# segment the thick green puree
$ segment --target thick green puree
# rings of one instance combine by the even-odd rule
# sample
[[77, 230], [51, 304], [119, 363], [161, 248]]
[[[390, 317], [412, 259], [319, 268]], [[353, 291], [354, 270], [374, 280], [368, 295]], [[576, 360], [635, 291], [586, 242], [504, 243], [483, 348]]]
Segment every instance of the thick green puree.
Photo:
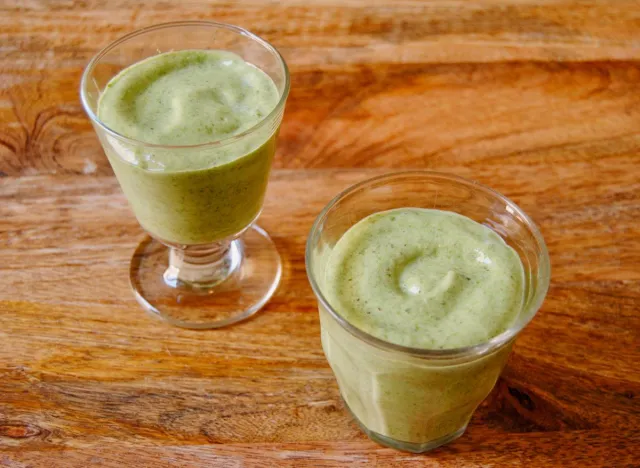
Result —
[[[517, 254], [492, 230], [458, 214], [437, 210], [406, 208], [373, 214], [354, 225], [339, 239], [327, 257], [326, 267], [321, 278], [322, 288], [331, 307], [348, 322], [371, 335], [391, 343], [422, 349], [438, 350], [470, 346], [485, 342], [507, 329], [520, 313], [524, 294], [524, 278], [523, 267]], [[343, 398], [360, 423], [372, 437], [385, 437], [405, 443], [418, 444], [412, 449], [421, 450], [431, 448], [454, 438], [462, 433], [477, 406], [491, 391], [509, 354], [511, 343], [485, 354], [465, 354], [449, 358], [417, 356], [373, 345], [347, 331], [321, 305], [322, 344], [328, 360], [336, 376]]]
[[104, 146], [117, 177], [137, 217], [145, 229], [162, 240], [179, 244], [201, 244], [213, 242], [238, 233], [258, 215], [261, 208], [275, 146], [276, 128], [268, 123], [247, 135], [229, 140], [253, 127], [271, 113], [281, 97], [274, 82], [263, 72], [231, 52], [212, 50], [187, 50], [156, 55], [126, 68], [108, 83], [98, 105], [98, 118], [113, 131], [138, 142], [134, 143], [111, 135], [105, 136]]
[[469, 346], [484, 342], [507, 329], [520, 309], [523, 297], [523, 267], [517, 254], [491, 229], [456, 213], [434, 210], [407, 208], [373, 214], [352, 227], [339, 241], [333, 251], [327, 269], [327, 288], [330, 302], [350, 323], [379, 338], [394, 343], [417, 348], [440, 349]]

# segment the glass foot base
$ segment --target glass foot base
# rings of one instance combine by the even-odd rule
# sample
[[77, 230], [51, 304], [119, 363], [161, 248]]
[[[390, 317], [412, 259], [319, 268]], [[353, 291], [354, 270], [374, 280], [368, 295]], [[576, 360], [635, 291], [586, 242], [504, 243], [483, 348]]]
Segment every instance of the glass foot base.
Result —
[[254, 225], [245, 232], [241, 238], [233, 241], [230, 250], [235, 263], [228, 277], [207, 288], [194, 288], [168, 280], [169, 248], [161, 243], [149, 237], [139, 244], [133, 256], [130, 267], [130, 282], [136, 298], [144, 309], [170, 324], [183, 328], [200, 329], [216, 328], [226, 326], [250, 317], [263, 307], [277, 289], [282, 274], [281, 259], [269, 235], [259, 227]]
[[364, 426], [351, 410], [343, 398], [344, 405], [347, 409], [362, 431], [373, 441], [381, 445], [398, 450], [414, 453], [421, 453], [433, 450], [451, 442], [463, 435], [467, 427], [466, 425], [454, 432], [433, 440], [422, 443], [408, 442], [399, 440], [383, 435], [371, 430]]

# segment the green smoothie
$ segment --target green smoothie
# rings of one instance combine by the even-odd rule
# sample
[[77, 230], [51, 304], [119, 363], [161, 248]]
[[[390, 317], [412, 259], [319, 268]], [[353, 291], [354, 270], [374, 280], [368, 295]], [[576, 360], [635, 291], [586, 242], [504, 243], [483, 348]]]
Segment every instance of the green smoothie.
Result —
[[[354, 225], [340, 238], [330, 253], [326, 264], [323, 287], [329, 304], [348, 322], [365, 332], [390, 343], [421, 349], [439, 350], [471, 346], [486, 342], [509, 328], [521, 311], [524, 294], [524, 270], [518, 255], [491, 229], [456, 213], [418, 208], [404, 208], [372, 214]], [[418, 444], [445, 439], [463, 430], [476, 407], [493, 387], [510, 350], [510, 344], [478, 359], [453, 361], [430, 360], [374, 347], [349, 333], [321, 308], [322, 340], [326, 356], [334, 372], [346, 403], [367, 431], [396, 440]]]
[[269, 116], [279, 102], [280, 94], [274, 82], [265, 73], [231, 52], [214, 50], [187, 50], [160, 54], [137, 63], [123, 70], [108, 83], [98, 103], [98, 118], [116, 133], [139, 142], [135, 144], [110, 134], [103, 136], [103, 146], [121, 186], [139, 221], [146, 230], [163, 241], [184, 245], [211, 243], [239, 233], [257, 217], [261, 209], [275, 146], [277, 126], [268, 122], [244, 134]]

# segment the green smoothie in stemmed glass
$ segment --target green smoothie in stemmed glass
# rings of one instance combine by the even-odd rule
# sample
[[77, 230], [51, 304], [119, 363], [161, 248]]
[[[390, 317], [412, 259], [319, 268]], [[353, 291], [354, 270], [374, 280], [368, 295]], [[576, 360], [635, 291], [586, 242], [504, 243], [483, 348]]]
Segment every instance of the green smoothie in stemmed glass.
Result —
[[151, 238], [145, 237], [138, 245], [130, 262], [129, 277], [135, 297], [144, 309], [176, 326], [199, 329], [226, 326], [255, 314], [275, 292], [282, 274], [282, 262], [275, 245], [266, 231], [255, 223], [262, 209], [279, 131], [290, 86], [288, 69], [281, 54], [265, 40], [238, 26], [208, 21], [181, 21], [147, 27], [130, 33], [105, 47], [87, 65], [81, 81], [81, 98], [120, 185], [138, 221]]
[[260, 132], [242, 141], [211, 149], [181, 151], [179, 146], [191, 146], [232, 137], [248, 130], [270, 113], [279, 101], [279, 92], [270, 77], [232, 52], [211, 50], [186, 50], [156, 55], [126, 68], [109, 82], [98, 103], [98, 116], [107, 126], [126, 137], [158, 145], [172, 145], [171, 151], [160, 147], [136, 152], [116, 144], [108, 147], [107, 154], [124, 192], [143, 227], [158, 238], [176, 244], [202, 244], [216, 241], [239, 232], [257, 216], [261, 208], [275, 146], [275, 132], [271, 135]]

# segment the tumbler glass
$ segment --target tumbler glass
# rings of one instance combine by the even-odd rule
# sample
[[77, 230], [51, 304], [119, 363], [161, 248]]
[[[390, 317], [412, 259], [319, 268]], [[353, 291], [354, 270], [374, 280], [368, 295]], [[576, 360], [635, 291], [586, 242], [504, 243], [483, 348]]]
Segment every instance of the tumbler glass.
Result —
[[[376, 442], [398, 449], [414, 452], [424, 452], [450, 442], [463, 434], [474, 411], [494, 386], [506, 362], [514, 340], [539, 309], [545, 297], [550, 282], [550, 263], [544, 240], [532, 220], [514, 203], [488, 187], [455, 176], [425, 171], [417, 171], [386, 175], [362, 182], [344, 191], [331, 201], [316, 219], [307, 242], [306, 259], [308, 277], [319, 302], [322, 347], [334, 373], [344, 402], [364, 432]], [[348, 229], [364, 218], [374, 213], [404, 207], [439, 209], [459, 213], [487, 226], [500, 235], [519, 255], [525, 271], [525, 288], [523, 305], [511, 327], [486, 342], [474, 346], [440, 350], [410, 348], [381, 340], [355, 327], [328, 301], [324, 276], [328, 258], [337, 242]]]

